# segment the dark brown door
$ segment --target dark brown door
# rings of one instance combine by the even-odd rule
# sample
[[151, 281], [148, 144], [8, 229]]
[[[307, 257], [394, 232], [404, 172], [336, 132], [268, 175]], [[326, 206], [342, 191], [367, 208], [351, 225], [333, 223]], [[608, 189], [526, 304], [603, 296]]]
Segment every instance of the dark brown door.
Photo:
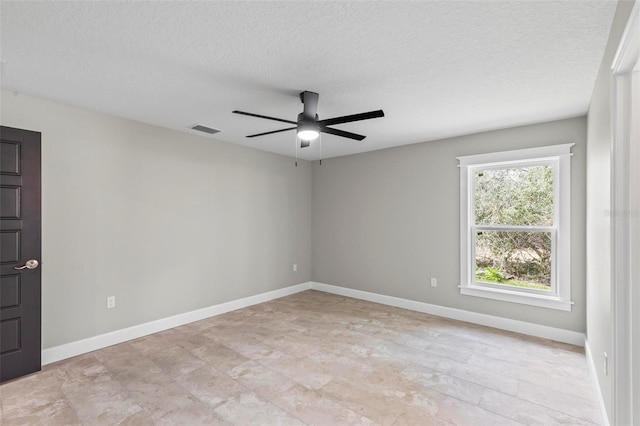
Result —
[[40, 370], [41, 366], [41, 272], [39, 264], [41, 257], [41, 133], [1, 126], [0, 131], [0, 264], [0, 382], [8, 380]]

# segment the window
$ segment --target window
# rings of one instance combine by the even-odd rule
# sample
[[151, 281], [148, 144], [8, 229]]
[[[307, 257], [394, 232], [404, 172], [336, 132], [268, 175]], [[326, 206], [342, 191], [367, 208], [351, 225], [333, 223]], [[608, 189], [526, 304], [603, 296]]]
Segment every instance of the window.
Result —
[[545, 147], [459, 157], [461, 193], [461, 274], [460, 290], [461, 294], [570, 311], [572, 303], [570, 299], [571, 282], [570, 271], [570, 152], [572, 144]]

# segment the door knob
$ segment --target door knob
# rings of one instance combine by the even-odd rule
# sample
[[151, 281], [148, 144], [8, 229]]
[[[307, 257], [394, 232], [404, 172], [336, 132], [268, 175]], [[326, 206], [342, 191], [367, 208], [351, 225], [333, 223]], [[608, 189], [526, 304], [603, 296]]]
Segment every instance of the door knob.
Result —
[[34, 259], [29, 259], [31, 260], [26, 261], [25, 265], [24, 265], [20, 267], [14, 267], [15, 270], [29, 269], [29, 270], [37, 268], [39, 266], [39, 262], [38, 261]]

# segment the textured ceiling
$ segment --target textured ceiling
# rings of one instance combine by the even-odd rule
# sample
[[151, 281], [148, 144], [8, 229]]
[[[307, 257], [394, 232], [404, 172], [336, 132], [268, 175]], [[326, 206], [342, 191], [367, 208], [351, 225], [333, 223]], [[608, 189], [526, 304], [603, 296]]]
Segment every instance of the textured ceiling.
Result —
[[[274, 122], [231, 114], [236, 109], [294, 120], [303, 109], [297, 94], [304, 89], [320, 93], [319, 112], [320, 119], [383, 108], [387, 117], [334, 127], [368, 136], [362, 143], [325, 134], [322, 138], [322, 158], [326, 158], [476, 132], [581, 115], [586, 113], [616, 5], [614, 1], [551, 1], [291, 2], [10, 2], [1, 1], [0, 59], [4, 61], [1, 88], [192, 133], [187, 127], [197, 123], [223, 130], [212, 138], [292, 156], [296, 155], [294, 131], [248, 140], [244, 135], [287, 127]], [[321, 155], [318, 143], [298, 152], [301, 158], [316, 159]]]

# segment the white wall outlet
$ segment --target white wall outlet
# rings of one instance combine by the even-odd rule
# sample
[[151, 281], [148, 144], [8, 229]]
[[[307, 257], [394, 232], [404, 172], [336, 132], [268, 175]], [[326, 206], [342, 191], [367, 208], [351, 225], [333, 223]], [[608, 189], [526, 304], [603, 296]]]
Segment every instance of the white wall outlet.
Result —
[[297, 264], [293, 264], [292, 270], [294, 271], [292, 272], [297, 272], [298, 266], [297, 268]]
[[608, 375], [608, 356], [606, 352], [605, 351], [603, 355], [604, 360], [604, 364], [603, 366], [604, 370], [604, 374], [607, 375]]
[[115, 308], [116, 304], [115, 296], [111, 296], [107, 297], [107, 308]]
[[432, 277], [430, 283], [431, 281], [431, 286], [433, 287], [437, 287], [437, 279]]

